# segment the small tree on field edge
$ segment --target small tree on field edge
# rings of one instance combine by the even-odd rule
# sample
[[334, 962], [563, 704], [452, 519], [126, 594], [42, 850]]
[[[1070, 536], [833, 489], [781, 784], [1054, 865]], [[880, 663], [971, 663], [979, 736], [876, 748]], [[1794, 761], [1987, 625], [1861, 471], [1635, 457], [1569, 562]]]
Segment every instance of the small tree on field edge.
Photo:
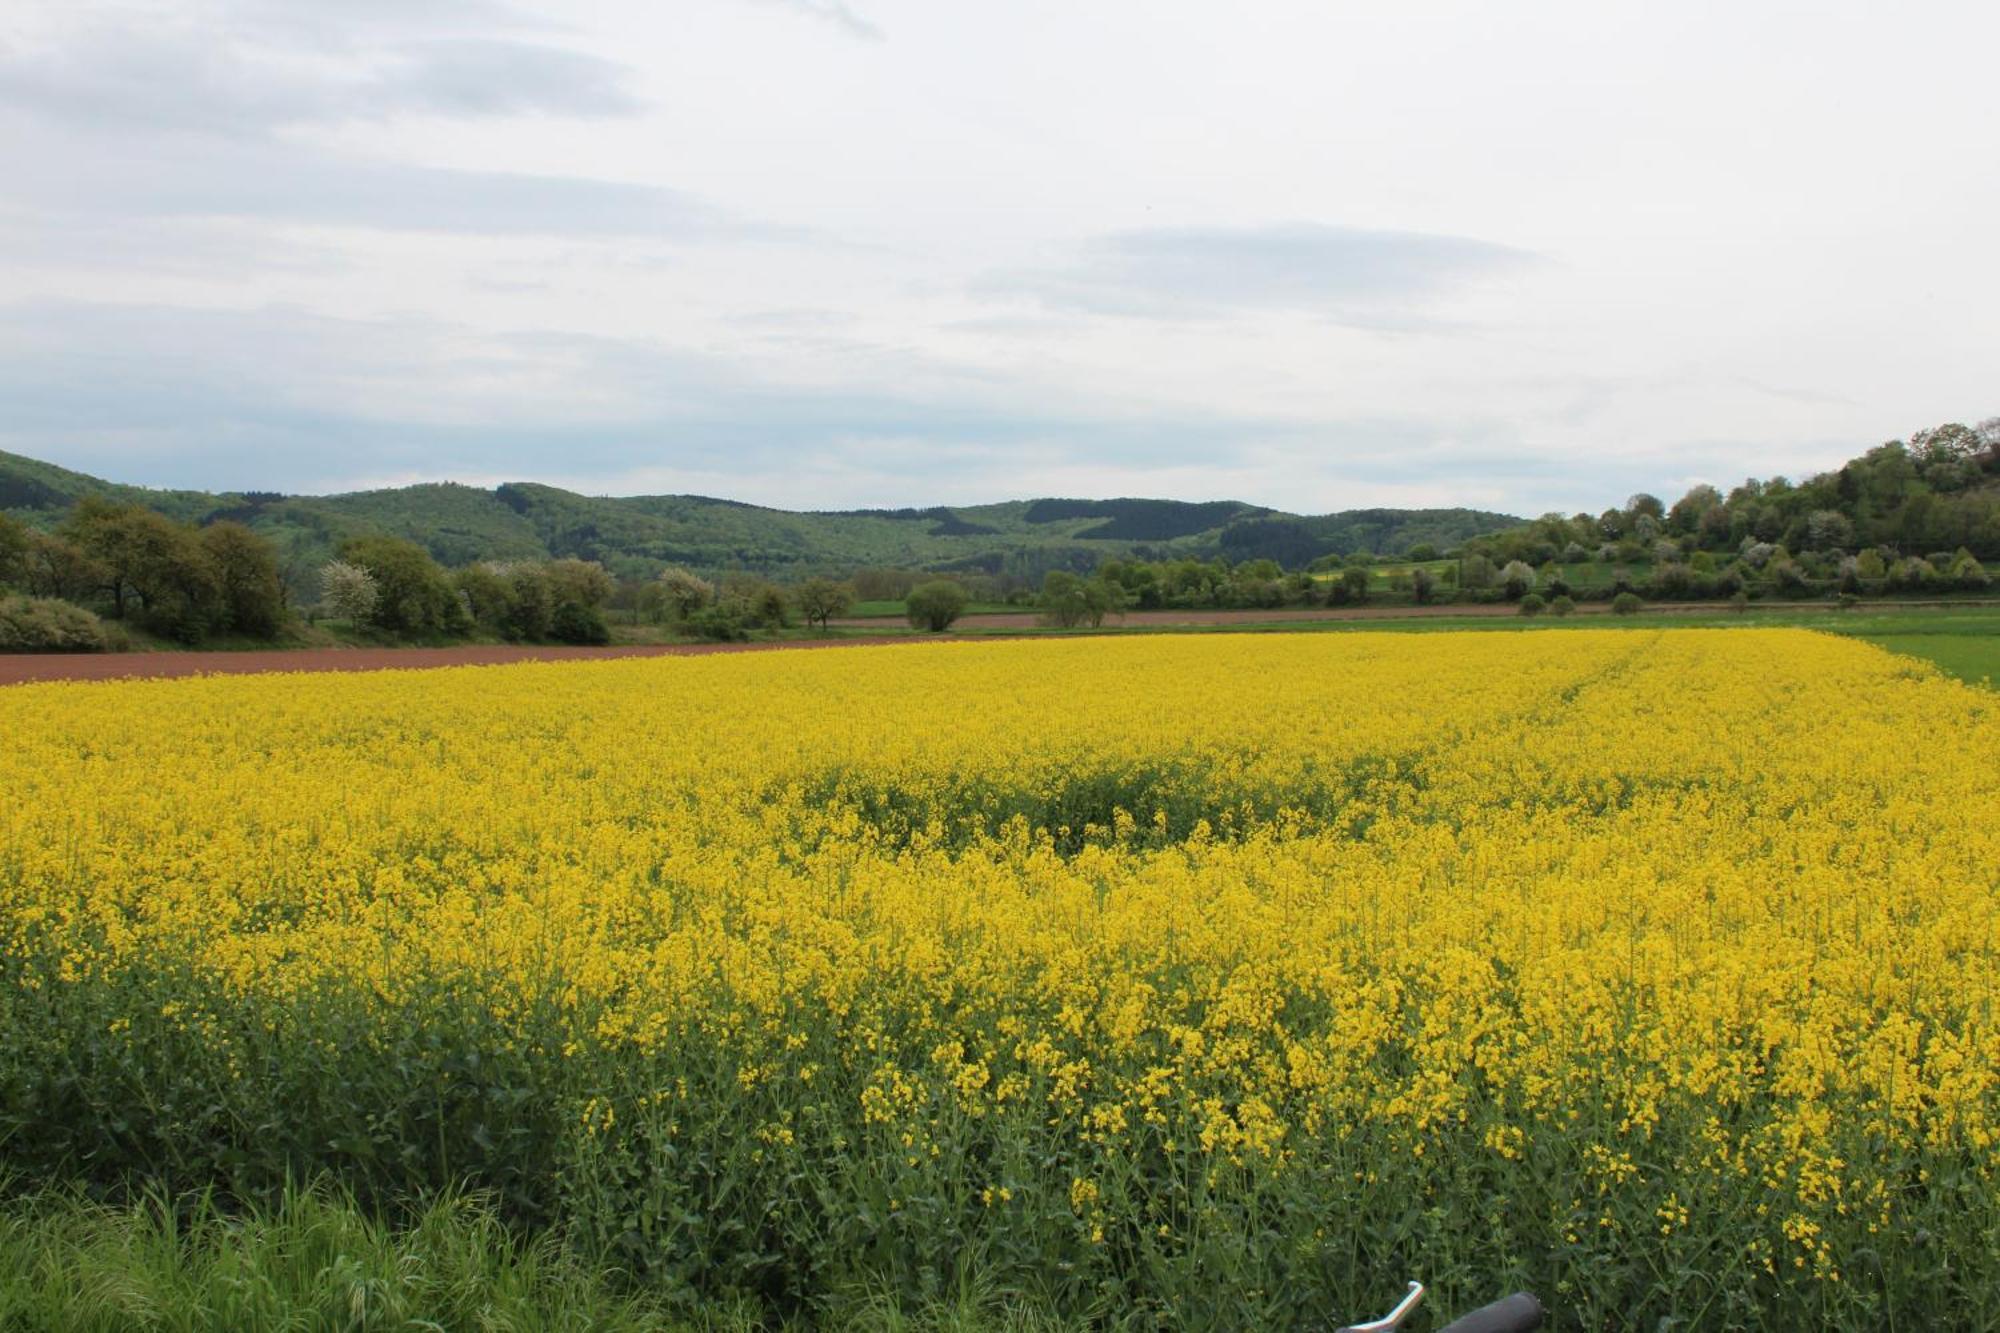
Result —
[[658, 575], [658, 583], [675, 620], [686, 621], [697, 611], [711, 603], [715, 597], [715, 589], [712, 584], [684, 568], [668, 567]]
[[328, 614], [356, 625], [366, 622], [375, 610], [379, 595], [374, 578], [365, 568], [342, 561], [331, 561], [320, 571], [321, 603]]
[[801, 616], [809, 624], [825, 631], [831, 618], [844, 614], [853, 603], [853, 589], [849, 585], [822, 578], [812, 578], [799, 585], [794, 592], [793, 600]]
[[1535, 587], [1537, 576], [1533, 568], [1523, 561], [1513, 559], [1502, 569], [1499, 576], [1506, 597], [1510, 600], [1519, 600]]
[[953, 580], [937, 580], [913, 587], [906, 600], [906, 613], [909, 624], [914, 628], [941, 633], [962, 615], [968, 601], [965, 589]]
[[1054, 570], [1046, 575], [1039, 601], [1043, 619], [1049, 624], [1064, 628], [1083, 626], [1099, 627], [1107, 614], [1120, 610], [1125, 602], [1122, 586], [1107, 578], [1099, 577], [1086, 580], [1068, 571]]

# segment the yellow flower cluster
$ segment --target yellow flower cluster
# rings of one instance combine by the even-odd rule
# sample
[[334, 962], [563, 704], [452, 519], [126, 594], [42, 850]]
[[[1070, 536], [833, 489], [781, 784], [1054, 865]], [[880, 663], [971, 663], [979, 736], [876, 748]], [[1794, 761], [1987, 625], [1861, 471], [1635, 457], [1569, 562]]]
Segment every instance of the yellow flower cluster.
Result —
[[[1360, 1132], [1409, 1160], [1469, 1141], [1503, 1171], [1559, 1140], [1577, 1147], [1565, 1229], [1579, 1233], [1645, 1165], [1661, 1186], [1633, 1229], [1672, 1237], [1690, 1225], [1688, 1176], [1741, 1179], [1782, 1194], [1779, 1263], [1835, 1274], [1819, 1222], [1856, 1213], [1893, 1222], [1892, 1160], [1939, 1154], [1990, 1178], [2000, 1159], [2000, 698], [1858, 642], [1786, 630], [1145, 637], [939, 645], [436, 671], [33, 686], [0, 691], [0, 949], [59, 951], [71, 985], [163, 958], [184, 959], [222, 993], [283, 999], [339, 983], [394, 1005], [437, 977], [461, 977], [521, 1031], [555, 1004], [571, 1048], [649, 1057], [696, 1038], [734, 1055], [743, 1094], [816, 1099], [835, 1065], [858, 1091], [847, 1122], [914, 1164], [935, 1151], [940, 1117], [1029, 1116], [1094, 1161], [1197, 1158], [1212, 1171], [1265, 1177]], [[1111, 1200], [1086, 1173], [1069, 1182], [1067, 1202], [1101, 1238]], [[595, 1135], [629, 1119], [606, 1099], [575, 1113]], [[966, 1181], [980, 1208], [999, 1209], [1016, 1181]], [[1660, 1166], [1648, 1144], [1670, 1124], [1678, 1160]]]

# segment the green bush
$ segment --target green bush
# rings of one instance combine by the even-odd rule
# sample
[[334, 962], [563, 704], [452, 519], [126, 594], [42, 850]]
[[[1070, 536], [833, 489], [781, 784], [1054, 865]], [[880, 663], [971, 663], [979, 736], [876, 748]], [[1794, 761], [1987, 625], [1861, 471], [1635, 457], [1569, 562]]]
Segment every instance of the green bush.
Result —
[[503, 570], [490, 563], [475, 563], [452, 572], [453, 585], [473, 621], [481, 628], [497, 634], [504, 634], [514, 608], [514, 592], [509, 580]]
[[565, 600], [557, 605], [550, 621], [549, 637], [560, 643], [588, 645], [607, 644], [610, 640], [610, 631], [602, 615], [595, 607], [574, 601]]
[[785, 590], [764, 578], [743, 574], [733, 574], [724, 580], [717, 594], [717, 604], [728, 608], [746, 627], [754, 629], [781, 629], [791, 624], [791, 605]]
[[1522, 596], [1518, 605], [1518, 613], [1523, 616], [1530, 617], [1538, 616], [1546, 609], [1547, 603], [1538, 593], [1529, 592]]
[[1576, 604], [1572, 597], [1565, 594], [1556, 596], [1549, 604], [1549, 612], [1558, 617], [1566, 617], [1574, 613], [1576, 609]]
[[1505, 596], [1510, 600], [1518, 600], [1534, 587], [1537, 576], [1533, 568], [1523, 561], [1515, 560], [1508, 562], [1500, 572], [1499, 577]]
[[1057, 570], [1048, 573], [1045, 577], [1040, 599], [1043, 622], [1057, 627], [1100, 626], [1106, 614], [1121, 608], [1124, 597], [1122, 586], [1104, 577], [1084, 579], [1070, 572]]
[[748, 629], [740, 615], [733, 606], [715, 605], [702, 608], [689, 614], [683, 622], [686, 629], [702, 639], [719, 642], [744, 641], [749, 638]]
[[1643, 601], [1635, 592], [1625, 591], [1613, 598], [1611, 608], [1614, 614], [1629, 616], [1638, 614], [1643, 606]]
[[454, 584], [423, 547], [401, 539], [383, 536], [354, 539], [341, 546], [340, 561], [366, 570], [377, 587], [377, 599], [368, 620], [373, 627], [395, 635], [458, 635], [471, 628], [471, 614]]
[[96, 615], [87, 610], [56, 599], [12, 596], [0, 599], [0, 652], [101, 652], [110, 647], [104, 627]]
[[963, 613], [968, 601], [967, 593], [961, 585], [952, 580], [937, 580], [914, 587], [906, 599], [906, 613], [909, 624], [914, 628], [940, 633], [951, 626]]

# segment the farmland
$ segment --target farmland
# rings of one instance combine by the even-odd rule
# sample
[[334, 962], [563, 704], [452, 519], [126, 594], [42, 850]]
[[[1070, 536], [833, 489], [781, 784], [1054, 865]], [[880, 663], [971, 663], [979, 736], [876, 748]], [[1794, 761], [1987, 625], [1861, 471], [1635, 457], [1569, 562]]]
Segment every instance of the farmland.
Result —
[[669, 1309], [837, 1320], [879, 1303], [917, 1310], [969, 1286], [1055, 1319], [1245, 1327], [1338, 1323], [1422, 1275], [1447, 1311], [1530, 1285], [1572, 1326], [1989, 1326], [2000, 1320], [1999, 832], [2000, 697], [1869, 643], [1794, 629], [1623, 628], [1508, 634], [1133, 635], [394, 672], [24, 685], [0, 691], [0, 1168], [114, 1198], [139, 1185], [269, 1207], [300, 1179], [331, 1178], [367, 1214], [470, 1187], [516, 1235], [548, 1238]]

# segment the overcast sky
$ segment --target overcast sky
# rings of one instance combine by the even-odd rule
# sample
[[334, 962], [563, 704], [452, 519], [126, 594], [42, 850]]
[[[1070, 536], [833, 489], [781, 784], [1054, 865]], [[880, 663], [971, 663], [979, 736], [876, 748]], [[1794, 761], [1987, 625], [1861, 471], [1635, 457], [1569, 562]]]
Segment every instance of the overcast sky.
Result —
[[1816, 470], [1923, 424], [2000, 414], [2000, 5], [1964, 3], [1574, 3], [1078, 0], [171, 0], [167, 4], [9, 0], [0, 24], [0, 447], [125, 481], [222, 489], [338, 490], [427, 479], [548, 481], [595, 493], [694, 491], [793, 507], [957, 503], [1045, 494], [1235, 498], [1310, 512], [1379, 504], [1594, 511], [1632, 491]]

